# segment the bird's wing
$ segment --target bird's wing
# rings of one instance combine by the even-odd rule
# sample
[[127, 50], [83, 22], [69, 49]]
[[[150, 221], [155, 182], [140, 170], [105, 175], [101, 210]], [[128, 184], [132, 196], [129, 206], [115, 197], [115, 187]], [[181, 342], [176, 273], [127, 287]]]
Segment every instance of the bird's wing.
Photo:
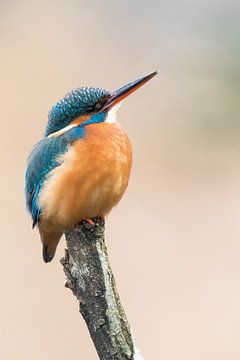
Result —
[[32, 216], [33, 222], [33, 228], [41, 216], [41, 209], [38, 202], [39, 194], [41, 190], [47, 175], [52, 170], [56, 167], [61, 165], [59, 157], [67, 151], [69, 147], [74, 141], [83, 137], [84, 133], [84, 128], [76, 127], [58, 136], [54, 136], [45, 138], [36, 144], [28, 159], [28, 164], [25, 176], [25, 189], [26, 201], [27, 207], [30, 212]]

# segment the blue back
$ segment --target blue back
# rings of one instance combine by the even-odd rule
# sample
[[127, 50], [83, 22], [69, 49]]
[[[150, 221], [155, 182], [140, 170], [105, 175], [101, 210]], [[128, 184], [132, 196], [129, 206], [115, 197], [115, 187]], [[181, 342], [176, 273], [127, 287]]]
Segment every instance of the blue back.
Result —
[[33, 228], [39, 219], [41, 212], [38, 201], [39, 194], [41, 190], [45, 180], [50, 171], [61, 164], [58, 159], [60, 155], [65, 153], [68, 149], [71, 144], [78, 139], [80, 139], [84, 136], [85, 130], [83, 126], [79, 126], [69, 130], [61, 135], [45, 138], [38, 143], [37, 143], [29, 157], [28, 162], [28, 166], [26, 171], [25, 180], [25, 185], [26, 201], [28, 209], [32, 215], [33, 223]]
[[[74, 141], [83, 137], [85, 132], [85, 125], [87, 125], [104, 121], [107, 115], [107, 111], [99, 112], [111, 94], [106, 89], [91, 87], [83, 87], [71, 91], [62, 99], [54, 105], [49, 113], [47, 127], [45, 133], [46, 137], [35, 146], [29, 158], [25, 179], [26, 187], [25, 187], [27, 207], [31, 213], [33, 221], [33, 227], [39, 219], [41, 211], [38, 201], [39, 195], [47, 176], [51, 170], [60, 165], [59, 156], [67, 151], [69, 147]], [[71, 123], [77, 117], [90, 114], [91, 118], [84, 123], [69, 130], [58, 136], [48, 137], [49, 135], [62, 129]]]

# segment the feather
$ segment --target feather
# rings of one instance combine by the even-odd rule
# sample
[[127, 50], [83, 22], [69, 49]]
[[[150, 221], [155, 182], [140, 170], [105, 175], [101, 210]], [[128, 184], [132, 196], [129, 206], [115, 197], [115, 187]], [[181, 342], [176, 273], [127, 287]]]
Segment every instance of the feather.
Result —
[[53, 137], [47, 137], [38, 142], [34, 148], [28, 159], [28, 164], [25, 176], [25, 183], [26, 205], [31, 214], [33, 221], [33, 228], [36, 224], [41, 216], [41, 209], [38, 202], [39, 196], [47, 176], [57, 166], [61, 165], [60, 156], [66, 152], [71, 144], [76, 140], [83, 138], [85, 132], [84, 127], [79, 127], [72, 128], [59, 136]]

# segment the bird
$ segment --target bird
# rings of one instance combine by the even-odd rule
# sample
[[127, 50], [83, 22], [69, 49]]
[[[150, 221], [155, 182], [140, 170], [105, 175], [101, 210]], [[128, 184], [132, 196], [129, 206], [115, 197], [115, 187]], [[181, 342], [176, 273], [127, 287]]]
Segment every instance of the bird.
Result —
[[28, 158], [25, 176], [25, 188], [26, 206], [32, 217], [32, 227], [37, 226], [42, 244], [42, 252], [43, 260], [47, 263], [53, 259], [58, 244], [64, 232], [79, 223], [85, 221], [94, 226], [94, 219], [99, 218], [103, 219], [121, 199], [128, 185], [132, 163], [132, 146], [126, 133], [116, 119], [116, 113], [122, 101], [156, 75], [158, 70], [131, 82], [111, 92], [99, 87], [80, 87], [72, 90], [53, 106], [50, 111], [44, 136], [34, 147]]

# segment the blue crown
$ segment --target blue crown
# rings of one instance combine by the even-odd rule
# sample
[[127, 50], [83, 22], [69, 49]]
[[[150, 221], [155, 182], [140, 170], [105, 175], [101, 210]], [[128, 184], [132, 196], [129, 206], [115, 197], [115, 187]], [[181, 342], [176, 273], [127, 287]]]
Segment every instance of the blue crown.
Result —
[[67, 95], [53, 106], [49, 113], [47, 127], [45, 132], [45, 136], [46, 136], [63, 128], [75, 119], [80, 116], [89, 114], [94, 113], [94, 109], [96, 105], [101, 100], [110, 96], [110, 93], [106, 90], [101, 88], [89, 87], [82, 87], [73, 90], [66, 94]]

